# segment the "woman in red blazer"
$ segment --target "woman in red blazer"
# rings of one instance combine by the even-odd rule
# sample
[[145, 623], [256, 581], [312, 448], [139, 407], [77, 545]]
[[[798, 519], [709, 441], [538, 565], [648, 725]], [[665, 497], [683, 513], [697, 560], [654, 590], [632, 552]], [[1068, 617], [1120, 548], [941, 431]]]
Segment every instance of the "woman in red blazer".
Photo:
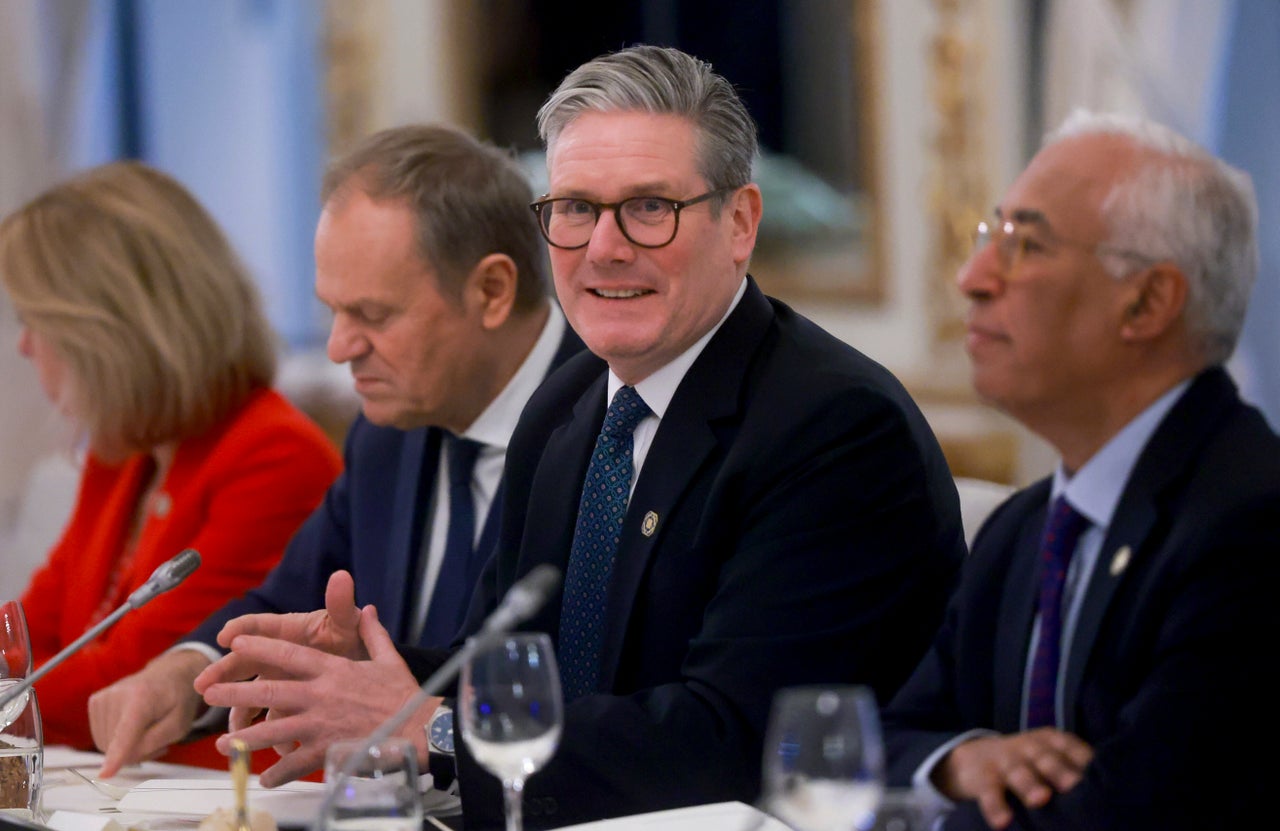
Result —
[[[252, 282], [214, 221], [182, 186], [168, 176], [138, 163], [122, 162], [96, 168], [40, 195], [0, 224], [0, 277], [24, 326], [18, 349], [35, 365], [45, 392], [82, 433], [88, 449], [75, 509], [59, 542], [22, 596], [37, 667], [121, 604], [163, 562], [188, 546], [199, 550], [203, 563], [187, 581], [126, 617], [36, 684], [47, 742], [92, 748], [86, 701], [93, 692], [139, 669], [231, 598], [259, 584], [339, 471], [341, 461], [327, 436], [270, 388], [275, 368], [274, 342]], [[215, 766], [226, 765], [209, 740], [177, 748], [169, 758]]]

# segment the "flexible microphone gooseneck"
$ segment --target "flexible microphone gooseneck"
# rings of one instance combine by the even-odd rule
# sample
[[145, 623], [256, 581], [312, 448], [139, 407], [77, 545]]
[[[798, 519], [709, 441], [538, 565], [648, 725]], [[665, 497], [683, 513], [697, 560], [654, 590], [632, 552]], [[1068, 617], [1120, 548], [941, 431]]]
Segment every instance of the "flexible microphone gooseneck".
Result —
[[42, 677], [114, 624], [127, 613], [142, 606], [158, 595], [175, 587], [188, 577], [200, 565], [201, 557], [195, 549], [187, 548], [156, 568], [145, 583], [133, 592], [119, 608], [90, 628], [82, 635], [21, 682], [0, 693], [0, 709], [22, 696]]
[[515, 626], [528, 619], [542, 607], [560, 585], [561, 571], [548, 563], [534, 568], [509, 589], [497, 607], [484, 621], [479, 632], [471, 637], [422, 683], [417, 693], [372, 732], [357, 750], [349, 755], [321, 803], [315, 823], [316, 830], [323, 831], [326, 816], [332, 808], [339, 791], [337, 783], [349, 778], [360, 758], [375, 744], [390, 737], [428, 698], [438, 695], [439, 691], [459, 673], [464, 663], [480, 648]]

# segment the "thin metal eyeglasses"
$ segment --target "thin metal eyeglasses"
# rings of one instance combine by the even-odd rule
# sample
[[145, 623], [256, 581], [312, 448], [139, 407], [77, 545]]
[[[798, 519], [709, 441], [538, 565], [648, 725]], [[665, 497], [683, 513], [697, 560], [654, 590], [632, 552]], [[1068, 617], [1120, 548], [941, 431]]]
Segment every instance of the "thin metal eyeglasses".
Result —
[[1095, 244], [1084, 243], [1060, 237], [1047, 230], [1034, 230], [1036, 222], [1022, 222], [996, 217], [991, 220], [981, 220], [973, 233], [973, 250], [971, 256], [975, 256], [990, 244], [994, 243], [1001, 258], [1009, 268], [1015, 268], [1028, 254], [1058, 247], [1074, 248], [1099, 256], [1110, 255], [1134, 260], [1148, 265], [1158, 262], [1157, 258], [1129, 249], [1120, 248], [1101, 243]]
[[602, 212], [612, 210], [619, 229], [628, 241], [642, 248], [659, 248], [672, 243], [678, 231], [680, 211], [736, 189], [724, 186], [686, 200], [677, 200], [654, 196], [638, 196], [611, 203], [597, 202], [574, 197], [541, 198], [529, 206], [537, 216], [540, 230], [548, 243], [557, 248], [572, 250], [587, 246]]

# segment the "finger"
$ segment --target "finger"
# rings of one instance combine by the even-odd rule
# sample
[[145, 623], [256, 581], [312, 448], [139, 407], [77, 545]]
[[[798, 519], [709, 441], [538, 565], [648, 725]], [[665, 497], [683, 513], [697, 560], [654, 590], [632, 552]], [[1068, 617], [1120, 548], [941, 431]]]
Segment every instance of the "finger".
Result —
[[1050, 737], [1051, 744], [1075, 770], [1082, 773], [1085, 768], [1092, 761], [1094, 754], [1093, 748], [1089, 744], [1073, 734], [1062, 731], [1054, 731], [1054, 735]]
[[279, 678], [313, 678], [320, 674], [335, 658], [324, 651], [288, 641], [265, 637], [248, 635], [237, 637], [231, 646], [232, 652], [243, 664], [242, 669], [254, 668], [257, 675]]
[[309, 683], [290, 680], [258, 678], [252, 681], [212, 685], [206, 690], [205, 699], [210, 705], [232, 708], [267, 710], [274, 708], [287, 712], [297, 712], [314, 703], [314, 695]]
[[[95, 735], [95, 743], [105, 754], [99, 773], [100, 778], [113, 777], [123, 766], [141, 761], [145, 755], [145, 747], [154, 742], [153, 736], [148, 742], [150, 729], [157, 719], [145, 706], [124, 706], [113, 728], [104, 727], [99, 732], [106, 735]], [[134, 699], [135, 702], [146, 699]]]
[[[278, 755], [282, 757], [293, 751], [299, 746], [297, 742], [288, 742], [288, 743], [273, 745], [273, 749]], [[281, 718], [279, 711], [272, 710], [267, 712], [265, 718], [268, 720]]]
[[257, 707], [235, 706], [230, 709], [228, 720], [228, 731], [233, 732], [248, 727], [254, 722], [262, 712], [262, 708]]
[[294, 715], [281, 715], [280, 717], [257, 721], [251, 726], [231, 732], [219, 737], [216, 742], [217, 749], [225, 755], [230, 755], [233, 740], [242, 741], [253, 751], [269, 748], [283, 747], [289, 752], [298, 745], [306, 744], [318, 737], [305, 717]]
[[354, 583], [350, 574], [342, 569], [331, 575], [326, 588], [325, 597], [325, 608], [328, 615], [335, 625], [348, 630], [356, 630], [361, 611], [355, 606]]
[[272, 613], [257, 613], [259, 614], [242, 615], [227, 622], [217, 635], [217, 643], [227, 649], [234, 639], [242, 635], [253, 635], [276, 638], [283, 636], [291, 621], [291, 615]]
[[381, 624], [378, 618], [376, 608], [371, 604], [360, 611], [359, 630], [360, 637], [371, 659], [377, 661], [395, 660], [403, 662], [389, 633]]
[[1053, 790], [1049, 785], [1035, 762], [1013, 764], [1004, 773], [1004, 783], [1018, 798], [1028, 808], [1044, 807], [1052, 796]]
[[274, 788], [292, 781], [323, 767], [325, 748], [321, 742], [314, 745], [304, 745], [283, 755], [279, 761], [260, 774], [259, 781], [265, 787]]
[[977, 802], [980, 810], [988, 825], [995, 831], [999, 831], [1009, 825], [1013, 817], [1012, 812], [1007, 803], [1002, 786], [996, 785], [981, 789], [977, 796]]
[[1069, 757], [1063, 754], [1053, 747], [1047, 745], [1030, 761], [1040, 781], [1050, 783], [1058, 792], [1064, 792], [1074, 787], [1080, 780], [1082, 772]]
[[1079, 783], [1085, 767], [1092, 756], [1092, 749], [1083, 741], [1072, 735], [1053, 728], [1047, 728], [1028, 733], [1022, 749], [1025, 757], [1041, 780], [1050, 784], [1059, 792], [1066, 792]]
[[192, 685], [196, 692], [202, 695], [207, 688], [213, 684], [234, 682], [248, 680], [263, 673], [267, 667], [254, 663], [244, 655], [231, 652], [205, 668], [195, 677]]

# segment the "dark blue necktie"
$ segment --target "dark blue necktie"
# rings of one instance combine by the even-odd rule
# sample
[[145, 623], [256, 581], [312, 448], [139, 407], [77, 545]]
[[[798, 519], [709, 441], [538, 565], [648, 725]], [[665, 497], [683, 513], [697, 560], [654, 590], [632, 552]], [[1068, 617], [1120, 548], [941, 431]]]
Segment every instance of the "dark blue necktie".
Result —
[[630, 493], [633, 469], [632, 452], [632, 434], [637, 424], [652, 412], [631, 386], [623, 386], [615, 395], [608, 409], [585, 477], [570, 556], [566, 570], [559, 634], [559, 652], [562, 684], [566, 701], [594, 692], [597, 684], [608, 587]]
[[447, 445], [449, 487], [448, 491], [449, 517], [444, 553], [418, 645], [444, 648], [452, 641], [463, 621], [472, 587], [469, 583], [469, 575], [477, 573], [473, 566], [476, 520], [471, 484], [475, 463], [482, 445], [472, 440], [449, 437]]
[[1063, 621], [1062, 597], [1068, 566], [1081, 534], [1089, 524], [1088, 520], [1076, 511], [1062, 496], [1052, 504], [1041, 542], [1041, 556], [1039, 610], [1039, 636], [1033, 658], [1031, 677], [1028, 688], [1027, 729], [1056, 725], [1056, 693], [1061, 654]]

